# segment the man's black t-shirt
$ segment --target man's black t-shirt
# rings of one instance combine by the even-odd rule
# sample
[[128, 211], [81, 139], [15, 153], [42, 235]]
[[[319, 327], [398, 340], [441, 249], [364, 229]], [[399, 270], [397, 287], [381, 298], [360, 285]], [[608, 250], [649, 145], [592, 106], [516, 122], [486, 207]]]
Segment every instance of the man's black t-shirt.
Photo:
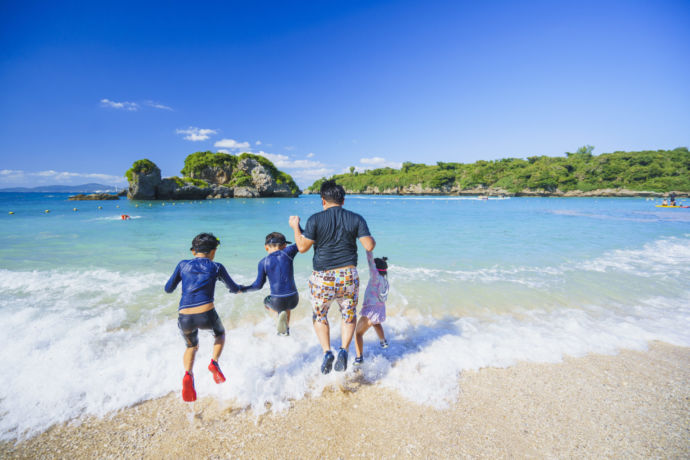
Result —
[[303, 236], [314, 242], [313, 270], [318, 271], [323, 271], [345, 266], [357, 264], [357, 239], [366, 236], [371, 236], [366, 222], [362, 216], [338, 206], [333, 206], [321, 212], [312, 215], [307, 221]]

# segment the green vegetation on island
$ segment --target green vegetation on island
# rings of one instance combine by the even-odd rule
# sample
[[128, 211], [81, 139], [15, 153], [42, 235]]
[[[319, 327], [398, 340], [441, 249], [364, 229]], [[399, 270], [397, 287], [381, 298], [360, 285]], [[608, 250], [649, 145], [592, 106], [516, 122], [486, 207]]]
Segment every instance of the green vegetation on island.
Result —
[[[541, 191], [547, 194], [551, 193], [576, 191], [587, 192], [604, 189], [625, 189], [635, 191], [667, 192], [672, 191], [690, 192], [690, 152], [685, 147], [668, 150], [608, 153], [594, 156], [592, 146], [584, 146], [573, 153], [567, 152], [563, 157], [533, 156], [526, 159], [509, 158], [492, 161], [479, 161], [470, 164], [439, 162], [435, 165], [405, 162], [400, 169], [382, 168], [365, 171], [360, 173], [351, 168], [349, 173], [332, 176], [337, 182], [353, 193], [368, 193], [376, 189], [380, 193], [418, 186], [425, 190], [433, 189], [442, 193], [451, 193], [481, 188], [499, 189], [511, 194], [519, 194], [528, 191]], [[308, 188], [309, 192], [318, 192], [324, 177]]]
[[237, 156], [231, 154], [219, 153], [215, 153], [207, 151], [193, 153], [186, 158], [184, 167], [181, 171], [183, 178], [197, 178], [214, 169], [228, 171], [232, 171], [228, 183], [229, 186], [252, 186], [252, 178], [246, 171], [237, 167], [242, 160], [251, 159], [257, 162], [267, 170], [279, 185], [287, 185], [292, 193], [299, 193], [299, 189], [291, 176], [277, 169], [273, 163], [268, 159], [262, 156], [249, 153], [243, 153]]
[[153, 162], [147, 159], [142, 159], [134, 162], [131, 168], [126, 171], [125, 176], [130, 182], [133, 180], [133, 174], [149, 174], [154, 171], [158, 167]]
[[161, 178], [160, 170], [154, 163], [147, 159], [135, 161], [131, 168], [125, 174], [129, 182], [128, 195], [129, 199], [195, 199], [240, 197], [244, 198], [261, 197], [297, 197], [301, 192], [291, 176], [277, 169], [270, 160], [262, 156], [246, 153], [235, 155], [205, 151], [192, 153], [186, 157], [181, 177], [173, 177]]

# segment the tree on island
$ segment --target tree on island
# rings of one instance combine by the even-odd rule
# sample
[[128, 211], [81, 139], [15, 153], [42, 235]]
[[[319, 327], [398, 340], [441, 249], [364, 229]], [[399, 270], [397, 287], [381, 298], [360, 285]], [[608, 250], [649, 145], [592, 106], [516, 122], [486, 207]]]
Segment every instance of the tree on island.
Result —
[[[690, 153], [685, 146], [670, 150], [627, 152], [620, 151], [593, 156], [594, 146], [585, 145], [573, 153], [567, 152], [561, 157], [531, 156], [526, 159], [511, 158], [489, 161], [481, 160], [471, 164], [439, 162], [435, 165], [404, 162], [400, 169], [384, 168], [369, 170], [356, 174], [343, 174], [332, 176], [350, 192], [361, 193], [370, 190], [387, 191], [392, 194], [406, 187], [428, 192], [446, 193], [489, 188], [515, 194], [539, 191], [546, 194], [575, 191], [588, 192], [604, 189], [626, 189], [634, 191], [647, 191], [664, 192], [675, 191], [690, 192]], [[316, 192], [325, 178], [321, 178], [308, 188]]]

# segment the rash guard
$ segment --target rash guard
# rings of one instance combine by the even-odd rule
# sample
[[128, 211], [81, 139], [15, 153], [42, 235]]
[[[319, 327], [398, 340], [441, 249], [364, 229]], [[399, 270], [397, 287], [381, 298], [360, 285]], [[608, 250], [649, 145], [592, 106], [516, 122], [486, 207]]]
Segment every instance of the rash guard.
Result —
[[166, 284], [164, 289], [168, 293], [172, 293], [181, 280], [182, 283], [182, 293], [178, 310], [189, 308], [213, 302], [216, 281], [219, 277], [228, 288], [230, 292], [235, 293], [239, 292], [239, 287], [231, 278], [223, 265], [204, 257], [200, 257], [189, 260], [183, 260], [179, 262], [172, 275]]
[[297, 293], [297, 289], [294, 280], [293, 260], [298, 251], [297, 246], [294, 244], [283, 249], [271, 253], [261, 260], [258, 265], [258, 274], [256, 279], [252, 285], [248, 286], [242, 286], [241, 289], [247, 292], [259, 290], [263, 287], [268, 277], [272, 297], [285, 297], [293, 295]]

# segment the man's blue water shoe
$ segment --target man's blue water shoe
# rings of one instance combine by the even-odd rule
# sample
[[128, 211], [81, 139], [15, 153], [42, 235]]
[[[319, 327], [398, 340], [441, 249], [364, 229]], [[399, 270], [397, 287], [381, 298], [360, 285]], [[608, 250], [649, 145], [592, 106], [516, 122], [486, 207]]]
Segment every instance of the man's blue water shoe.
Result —
[[334, 367], [335, 371], [341, 372], [345, 371], [347, 368], [348, 354], [346, 350], [342, 348], [340, 348]]
[[327, 374], [331, 372], [332, 367], [334, 359], [334, 357], [333, 353], [329, 350], [324, 354], [323, 361], [321, 366], [321, 370], [322, 374]]

